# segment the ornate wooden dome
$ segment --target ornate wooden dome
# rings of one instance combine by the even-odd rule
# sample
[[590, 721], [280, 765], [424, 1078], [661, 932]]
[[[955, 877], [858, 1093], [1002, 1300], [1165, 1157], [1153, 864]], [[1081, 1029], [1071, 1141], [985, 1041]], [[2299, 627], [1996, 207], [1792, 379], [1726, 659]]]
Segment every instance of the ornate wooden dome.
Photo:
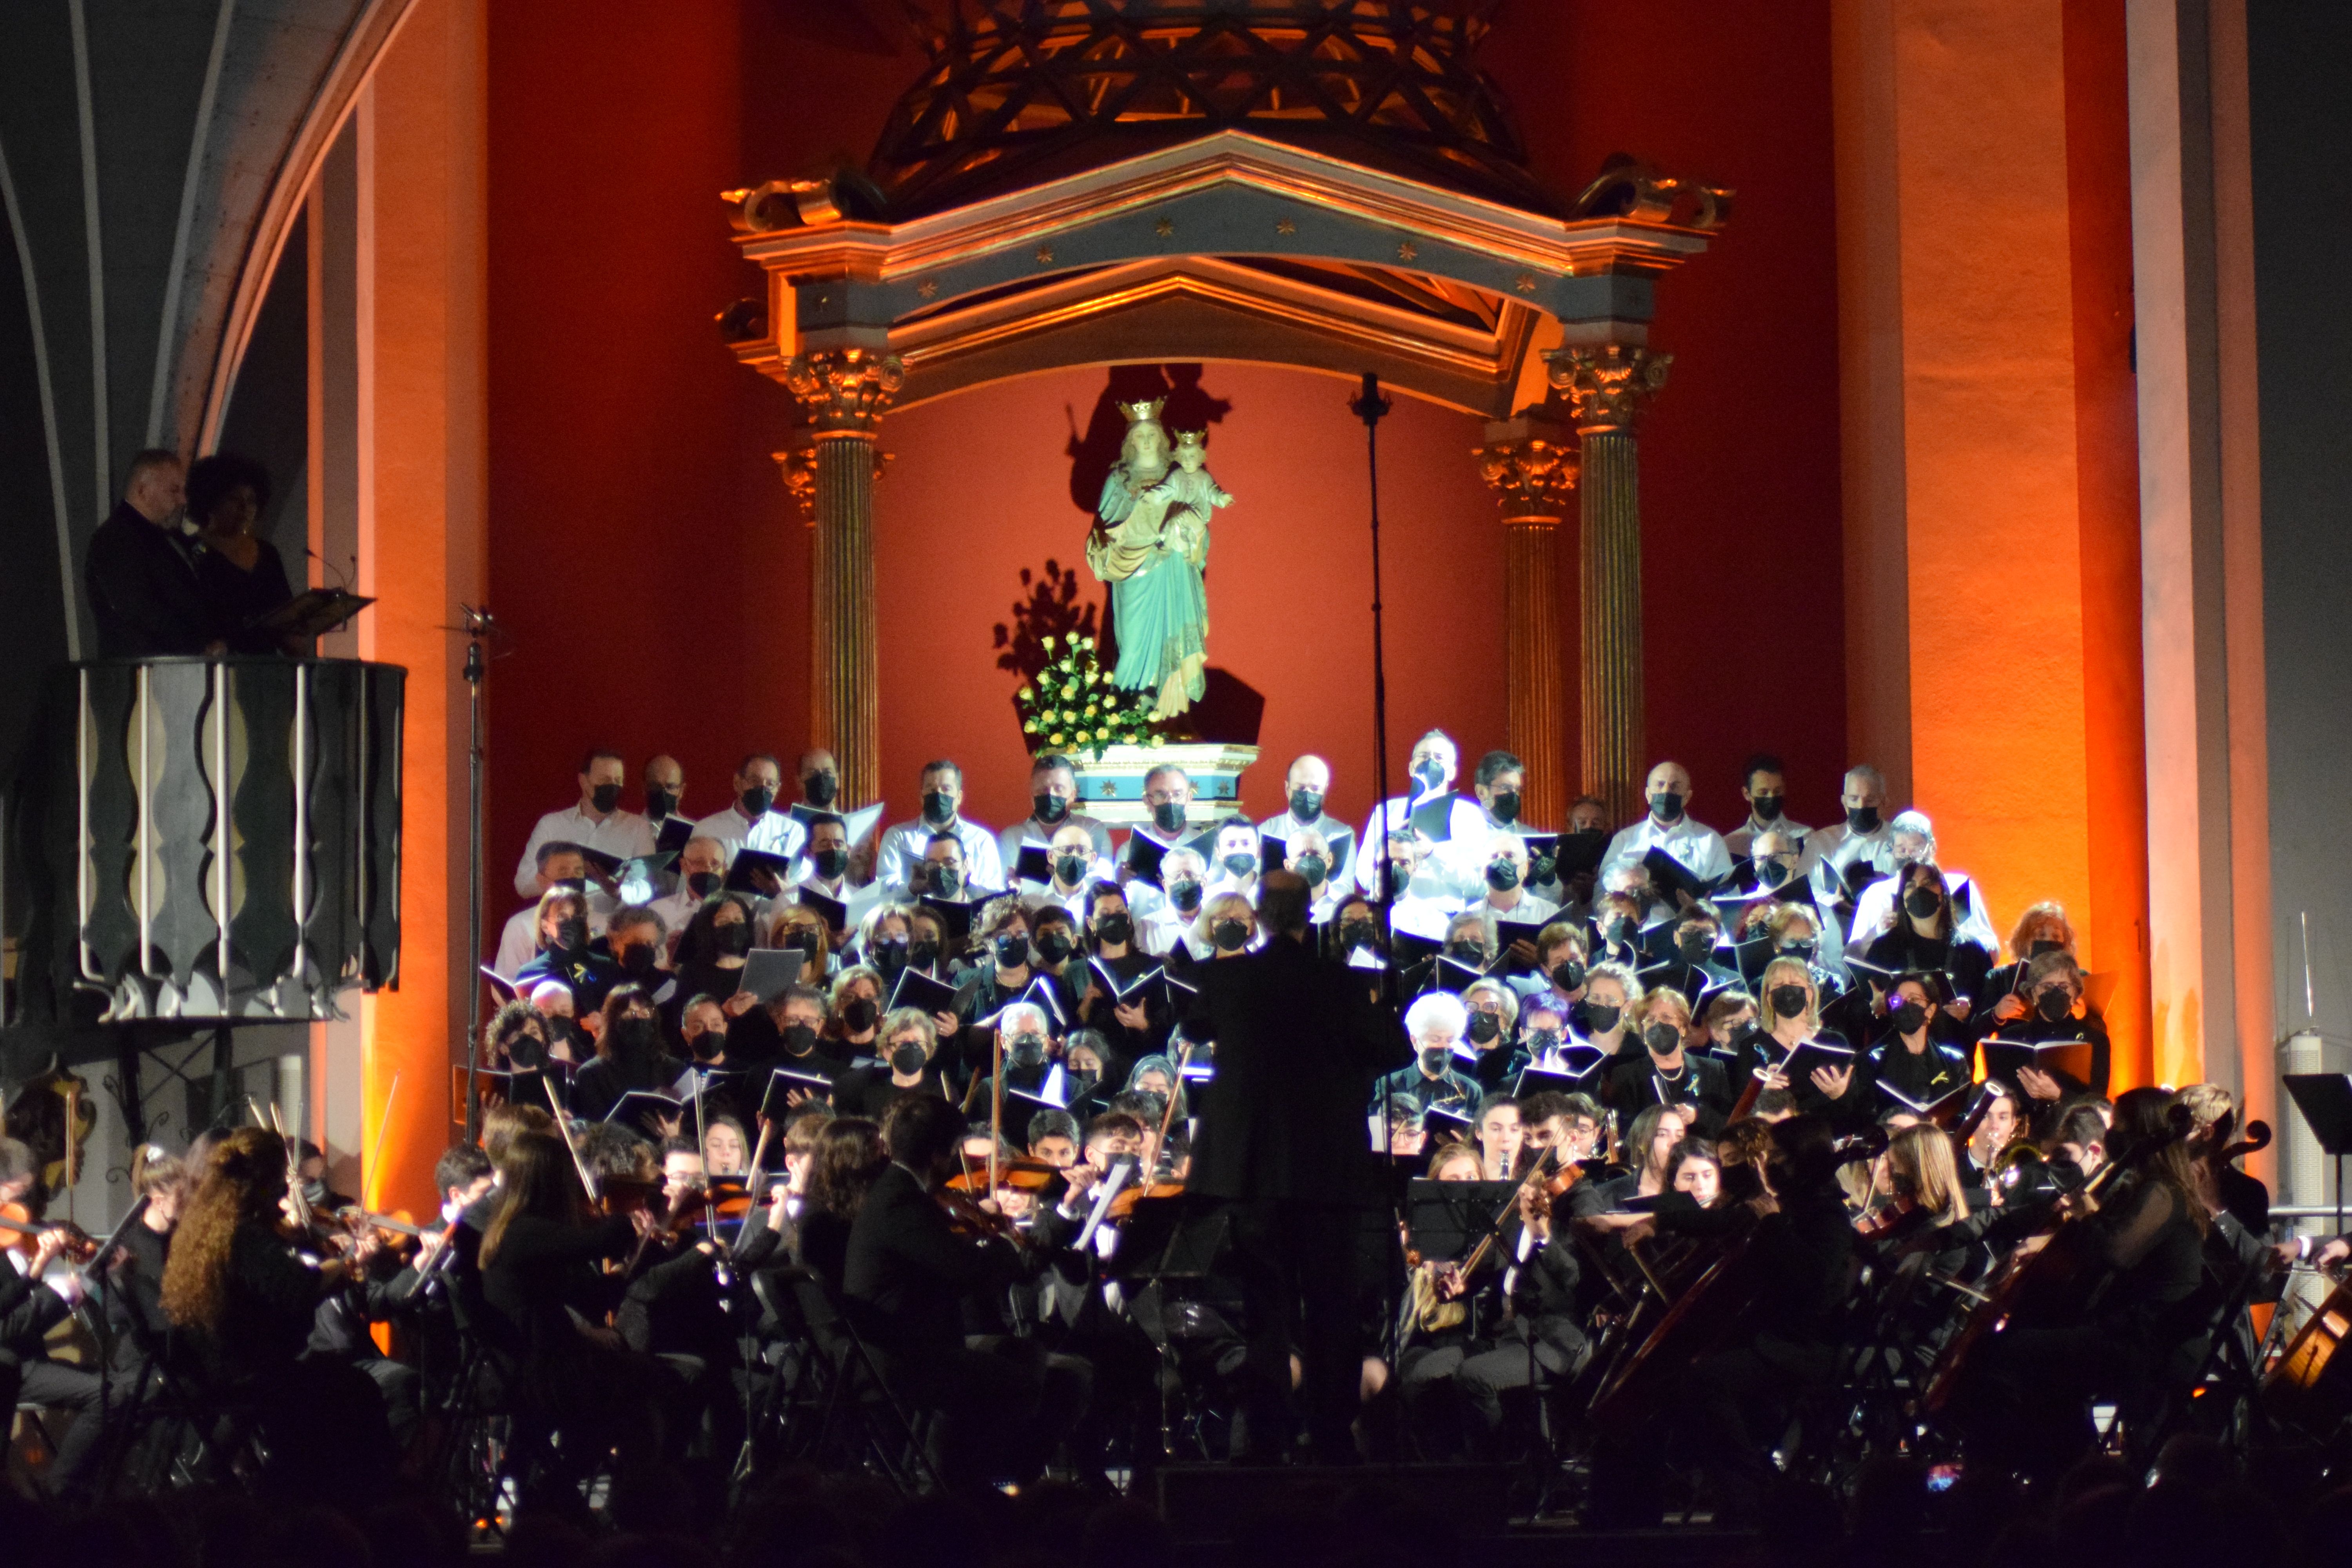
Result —
[[1231, 127], [1538, 213], [1558, 214], [1561, 205], [1532, 181], [1500, 95], [1471, 58], [1500, 0], [948, 0], [947, 18], [929, 38], [930, 68], [895, 106], [868, 166], [897, 219], [940, 210]]

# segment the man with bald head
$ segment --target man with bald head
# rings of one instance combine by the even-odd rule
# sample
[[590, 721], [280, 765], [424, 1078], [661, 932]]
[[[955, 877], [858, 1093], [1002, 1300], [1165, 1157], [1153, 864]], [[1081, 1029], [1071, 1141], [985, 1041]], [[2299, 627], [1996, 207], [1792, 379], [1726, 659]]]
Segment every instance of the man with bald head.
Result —
[[1699, 879], [1714, 882], [1727, 875], [1732, 864], [1722, 837], [1687, 815], [1693, 791], [1689, 772], [1679, 763], [1663, 760], [1652, 768], [1644, 784], [1646, 816], [1617, 832], [1603, 858], [1603, 872], [1641, 864], [1651, 848], [1661, 848]]
[[1307, 832], [1320, 835], [1328, 862], [1328, 881], [1336, 884], [1350, 871], [1354, 834], [1351, 826], [1326, 814], [1324, 807], [1331, 782], [1331, 769], [1320, 756], [1305, 753], [1292, 762], [1286, 778], [1286, 809], [1257, 824], [1261, 839], [1285, 845], [1284, 862], [1290, 858], [1288, 845]]

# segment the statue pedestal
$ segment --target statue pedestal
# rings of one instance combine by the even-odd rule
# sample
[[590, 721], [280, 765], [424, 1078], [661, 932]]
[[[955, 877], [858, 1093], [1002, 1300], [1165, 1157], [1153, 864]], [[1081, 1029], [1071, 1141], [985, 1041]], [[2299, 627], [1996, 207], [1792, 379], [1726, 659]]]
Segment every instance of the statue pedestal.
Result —
[[1155, 746], [1113, 745], [1091, 761], [1084, 752], [1071, 758], [1077, 778], [1078, 809], [1113, 826], [1134, 826], [1150, 821], [1150, 809], [1144, 802], [1144, 779], [1153, 768], [1168, 763], [1182, 768], [1195, 784], [1195, 796], [1187, 816], [1190, 823], [1205, 826], [1239, 812], [1239, 778], [1258, 757], [1257, 746], [1217, 743], [1183, 743]]

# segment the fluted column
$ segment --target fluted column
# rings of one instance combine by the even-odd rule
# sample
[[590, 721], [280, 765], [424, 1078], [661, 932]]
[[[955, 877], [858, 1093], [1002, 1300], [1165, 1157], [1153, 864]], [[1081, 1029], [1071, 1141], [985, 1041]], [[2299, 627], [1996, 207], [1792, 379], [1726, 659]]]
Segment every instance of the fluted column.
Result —
[[1507, 742], [1526, 765], [1522, 819], [1548, 826], [1564, 826], [1570, 799], [1569, 690], [1573, 658], [1561, 607], [1565, 543], [1562, 534], [1578, 479], [1579, 456], [1570, 434], [1552, 421], [1526, 416], [1487, 426], [1487, 444], [1474, 450], [1482, 478], [1496, 493], [1506, 538], [1506, 597]]
[[853, 347], [796, 356], [786, 371], [785, 383], [803, 405], [814, 458], [785, 458], [787, 486], [805, 496], [813, 535], [810, 576], [810, 737], [813, 744], [830, 750], [840, 766], [841, 799], [858, 804], [879, 798], [878, 728], [878, 638], [872, 531], [875, 483], [882, 462], [878, 443], [879, 420], [904, 377], [898, 358]]
[[1634, 815], [1646, 766], [1637, 426], [1652, 398], [1662, 389], [1672, 357], [1633, 345], [1608, 344], [1553, 350], [1546, 354], [1551, 385], [1565, 395], [1580, 445], [1581, 597], [1582, 647], [1580, 726], [1583, 789], [1606, 802], [1616, 822]]

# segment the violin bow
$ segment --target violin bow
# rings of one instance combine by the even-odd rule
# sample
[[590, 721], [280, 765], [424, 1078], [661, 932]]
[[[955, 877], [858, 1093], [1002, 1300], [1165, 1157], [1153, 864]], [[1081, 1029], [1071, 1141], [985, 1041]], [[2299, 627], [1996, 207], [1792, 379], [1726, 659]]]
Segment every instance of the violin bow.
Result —
[[1182, 1091], [1183, 1075], [1193, 1048], [1193, 1043], [1188, 1039], [1181, 1046], [1175, 1067], [1174, 1079], [1159, 1126], [1152, 1134], [1149, 1156], [1140, 1173], [1140, 1184], [1147, 1188], [1157, 1176], [1160, 1159], [1165, 1149], [1167, 1138], [1171, 1129], [1179, 1097]]
[[708, 1167], [708, 1143], [704, 1098], [704, 1069], [698, 1065], [689, 1068], [693, 1086], [693, 1100], [698, 1135], [698, 1148], [701, 1150], [704, 1167], [702, 1188], [705, 1225], [713, 1244], [723, 1251], [731, 1254], [732, 1248], [719, 1234]]
[[570, 1131], [568, 1116], [557, 1097], [553, 1083], [542, 1074], [541, 1081], [550, 1103], [555, 1123], [572, 1158], [589, 1201], [593, 1203], [601, 1200], [601, 1186], [587, 1166]]
[[[277, 1132], [285, 1149], [288, 1169], [288, 1191], [300, 1226], [306, 1233], [314, 1228], [316, 1220], [301, 1187], [299, 1173], [299, 1158], [298, 1142], [287, 1131], [276, 1103], [272, 1101], [268, 1107], [267, 1125]], [[260, 1105], [248, 1095], [248, 1101], [258, 1121], [262, 1120]]]

